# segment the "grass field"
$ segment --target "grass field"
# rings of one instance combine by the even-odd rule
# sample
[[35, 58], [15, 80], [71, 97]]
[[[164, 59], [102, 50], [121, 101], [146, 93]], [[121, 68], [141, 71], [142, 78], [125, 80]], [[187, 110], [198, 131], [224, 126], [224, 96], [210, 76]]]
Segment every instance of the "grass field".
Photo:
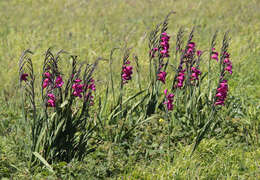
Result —
[[[0, 144], [0, 178], [7, 179], [260, 179], [260, 142], [259, 138], [260, 126], [260, 7], [260, 0], [105, 0], [59, 0], [55, 1], [47, 0], [0, 0], [0, 82]], [[168, 135], [158, 133], [165, 130], [166, 122], [157, 122], [157, 119], [153, 119], [144, 130], [144, 134], [135, 137], [130, 149], [124, 150], [124, 143], [120, 144], [108, 141], [102, 142], [96, 151], [86, 156], [83, 161], [62, 162], [52, 163], [54, 173], [44, 166], [38, 165], [34, 171], [30, 171], [26, 149], [28, 140], [25, 129], [20, 126], [22, 119], [22, 114], [19, 90], [18, 61], [23, 51], [28, 48], [34, 52], [33, 59], [36, 77], [41, 77], [42, 66], [45, 52], [50, 46], [56, 52], [63, 49], [74, 55], [78, 55], [82, 61], [86, 60], [92, 62], [98, 57], [109, 59], [111, 50], [115, 47], [122, 47], [127, 43], [128, 47], [132, 47], [131, 51], [138, 56], [141, 69], [141, 85], [146, 86], [149, 64], [149, 56], [148, 39], [150, 31], [172, 10], [177, 12], [170, 16], [169, 25], [167, 32], [171, 37], [171, 48], [175, 48], [176, 35], [180, 27], [184, 28], [186, 40], [191, 29], [195, 26], [194, 40], [201, 50], [208, 50], [212, 36], [218, 29], [217, 48], [221, 47], [222, 36], [228, 30], [231, 38], [229, 50], [233, 64], [233, 74], [229, 81], [229, 93], [228, 97], [236, 107], [223, 108], [223, 114], [232, 111], [233, 115], [222, 117], [221, 133], [217, 131], [203, 140], [191, 158], [190, 153], [192, 149], [192, 141], [185, 140], [175, 143], [171, 150], [170, 155], [161, 150], [160, 142]], [[107, 61], [101, 61], [94, 75], [97, 88], [96, 96], [105, 97], [106, 78], [109, 73]], [[113, 63], [114, 72], [120, 72], [122, 54], [115, 52], [114, 59], [119, 63]], [[138, 89], [138, 83], [131, 83], [125, 90], [130, 95], [134, 95], [131, 88]], [[149, 149], [148, 155], [142, 155], [143, 148]], [[40, 81], [36, 79], [36, 84], [40, 87]], [[95, 107], [99, 104], [96, 99]], [[149, 139], [149, 132], [153, 138]], [[138, 79], [134, 75], [133, 80]]]

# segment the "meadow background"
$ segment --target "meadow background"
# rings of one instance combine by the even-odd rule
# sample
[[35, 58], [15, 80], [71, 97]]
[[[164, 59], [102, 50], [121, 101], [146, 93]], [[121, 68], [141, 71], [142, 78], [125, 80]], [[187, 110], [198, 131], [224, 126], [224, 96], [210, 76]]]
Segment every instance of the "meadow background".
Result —
[[[0, 177], [7, 178], [20, 178], [24, 179], [37, 178], [74, 178], [83, 179], [87, 177], [94, 179], [120, 178], [127, 179], [224, 179], [260, 179], [260, 148], [259, 144], [260, 86], [260, 0], [252, 0], [137, 0], [59, 0], [55, 1], [47, 0], [0, 0], [0, 7], [0, 126]], [[123, 46], [126, 41], [129, 47], [133, 47], [132, 51], [138, 55], [142, 69], [141, 73], [146, 74], [148, 67], [148, 36], [153, 27], [165, 17], [171, 10], [177, 12], [170, 17], [168, 33], [174, 41], [179, 28], [184, 27], [186, 34], [195, 26], [195, 40], [201, 50], [208, 48], [211, 38], [215, 31], [219, 29], [219, 34], [229, 30], [231, 38], [229, 51], [232, 58], [234, 74], [230, 80], [230, 88], [229, 95], [238, 99], [244, 111], [238, 118], [232, 118], [226, 117], [227, 125], [236, 129], [235, 133], [229, 134], [223, 138], [214, 138], [203, 140], [194, 156], [190, 157], [191, 145], [179, 145], [173, 153], [175, 158], [171, 163], [163, 157], [159, 157], [149, 160], [145, 159], [137, 161], [133, 160], [129, 157], [122, 157], [115, 153], [110, 153], [107, 158], [107, 162], [97, 166], [100, 162], [94, 161], [99, 158], [98, 154], [89, 157], [83, 162], [73, 162], [69, 165], [57, 164], [57, 171], [55, 175], [46, 169], [40, 169], [34, 174], [30, 174], [23, 158], [23, 150], [19, 144], [24, 133], [17, 130], [17, 124], [21, 118], [21, 108], [19, 100], [18, 81], [18, 60], [23, 50], [30, 48], [34, 53], [33, 60], [36, 72], [40, 77], [40, 71], [45, 51], [50, 47], [56, 50], [64, 49], [72, 54], [79, 55], [80, 59], [91, 61], [98, 57], [108, 58], [113, 47]], [[105, 84], [104, 79], [107, 75], [108, 62], [102, 62], [95, 75], [97, 81], [96, 86], [101, 87]], [[119, 71], [121, 67], [114, 63], [114, 69]], [[121, 63], [119, 55], [116, 60]], [[221, 38], [216, 39], [220, 44]], [[175, 48], [173, 42], [170, 47]], [[102, 95], [102, 91], [97, 93]]]

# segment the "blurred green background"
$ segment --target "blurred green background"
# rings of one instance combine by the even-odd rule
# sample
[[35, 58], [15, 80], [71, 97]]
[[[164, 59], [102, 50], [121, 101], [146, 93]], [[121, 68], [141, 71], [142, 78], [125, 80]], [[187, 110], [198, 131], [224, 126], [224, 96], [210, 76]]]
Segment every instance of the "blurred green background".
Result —
[[228, 30], [232, 39], [230, 49], [231, 56], [234, 63], [235, 80], [234, 86], [246, 91], [248, 94], [260, 97], [259, 85], [260, 83], [259, 79], [260, 27], [260, 0], [188, 0], [184, 1], [178, 0], [84, 0], [59, 0], [55, 1], [47, 0], [1, 0], [0, 5], [0, 75], [1, 79], [0, 90], [5, 90], [12, 94], [13, 88], [17, 83], [17, 65], [18, 59], [23, 50], [30, 48], [35, 54], [33, 60], [38, 69], [43, 60], [43, 55], [47, 48], [52, 47], [57, 51], [63, 49], [73, 54], [79, 55], [81, 60], [87, 59], [91, 62], [96, 57], [101, 56], [108, 59], [110, 51], [113, 47], [122, 46], [126, 40], [129, 47], [134, 47], [133, 51], [138, 55], [141, 62], [144, 66], [148, 64], [148, 59], [147, 36], [152, 28], [159, 22], [161, 22], [165, 15], [172, 10], [177, 13], [170, 17], [169, 28], [169, 32], [172, 37], [171, 42], [171, 47], [174, 48], [174, 43], [176, 39], [176, 34], [179, 27], [184, 26], [187, 35], [192, 26], [196, 26], [195, 37], [198, 47], [203, 50], [208, 47], [211, 37], [216, 30], [220, 30], [220, 34]]

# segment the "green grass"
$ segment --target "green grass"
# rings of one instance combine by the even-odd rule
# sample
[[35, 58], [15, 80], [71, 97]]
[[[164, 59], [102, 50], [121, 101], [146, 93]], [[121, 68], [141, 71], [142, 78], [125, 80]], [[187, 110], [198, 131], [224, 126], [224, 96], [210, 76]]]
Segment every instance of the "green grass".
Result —
[[[47, 178], [53, 179], [62, 178], [67, 179], [75, 177], [79, 179], [109, 178], [130, 179], [260, 179], [260, 149], [258, 136], [259, 132], [260, 82], [260, 59], [260, 0], [161, 0], [126, 0], [108, 0], [84, 1], [58, 0], [54, 2], [50, 0], [17, 0], [7, 1], [1, 0], [0, 5], [0, 104], [0, 177], [28, 179]], [[36, 75], [40, 76], [41, 66], [43, 62], [43, 55], [47, 48], [52, 47], [57, 51], [63, 49], [73, 54], [79, 55], [81, 59], [93, 62], [96, 57], [108, 58], [112, 48], [122, 46], [127, 43], [138, 56], [142, 65], [141, 74], [146, 75], [148, 71], [148, 35], [152, 28], [165, 17], [165, 15], [172, 10], [177, 13], [170, 17], [168, 33], [172, 36], [172, 48], [179, 27], [183, 26], [187, 35], [193, 26], [196, 26], [195, 40], [200, 49], [204, 50], [208, 48], [210, 40], [216, 29], [222, 35], [226, 30], [230, 31], [231, 40], [230, 51], [235, 72], [230, 80], [230, 95], [236, 98], [241, 104], [243, 112], [241, 117], [237, 111], [236, 118], [225, 117], [225, 124], [228, 128], [226, 135], [221, 134], [218, 138], [204, 139], [193, 157], [189, 157], [192, 146], [184, 142], [178, 144], [172, 149], [173, 161], [161, 152], [156, 152], [152, 158], [143, 158], [135, 152], [124, 154], [124, 148], [111, 144], [103, 144], [98, 151], [89, 156], [82, 162], [63, 163], [53, 165], [57, 174], [53, 174], [43, 167], [39, 167], [34, 174], [30, 174], [28, 168], [27, 157], [24, 152], [23, 135], [26, 140], [24, 130], [16, 128], [21, 119], [21, 106], [19, 101], [18, 84], [18, 60], [23, 50], [29, 48], [35, 53], [33, 59], [36, 71]], [[97, 80], [97, 87], [103, 87], [108, 71], [108, 63], [104, 61], [100, 65], [99, 70], [95, 76]], [[119, 53], [115, 53], [115, 61], [121, 62]], [[113, 69], [120, 70], [118, 63], [113, 63]], [[146, 148], [136, 143], [134, 148]], [[221, 40], [220, 35], [217, 40], [219, 49]], [[159, 142], [161, 137], [155, 137], [155, 141]], [[132, 83], [133, 88], [138, 86]], [[143, 77], [142, 84], [146, 81]], [[98, 92], [101, 96], [104, 92]], [[162, 123], [159, 127], [165, 126]]]
[[[175, 158], [171, 164], [166, 160], [159, 159], [155, 161], [148, 165], [144, 162], [139, 164], [133, 168], [131, 170], [129, 173], [122, 175], [125, 179], [195, 179], [258, 179], [260, 174], [259, 166], [259, 162], [260, 154], [259, 148], [257, 149], [239, 145], [235, 145], [231, 142], [226, 142], [222, 140], [210, 139], [212, 140], [203, 141], [197, 152], [196, 152], [192, 158], [189, 157], [190, 147], [182, 147], [178, 148], [176, 152], [173, 153]], [[142, 167], [148, 167], [145, 169]]]

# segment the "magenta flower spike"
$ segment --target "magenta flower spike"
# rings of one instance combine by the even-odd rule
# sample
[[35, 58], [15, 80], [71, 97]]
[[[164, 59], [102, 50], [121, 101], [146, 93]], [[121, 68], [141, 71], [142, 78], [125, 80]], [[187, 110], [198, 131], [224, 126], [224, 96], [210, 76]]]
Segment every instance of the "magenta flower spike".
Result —
[[160, 41], [161, 49], [163, 50], [160, 50], [160, 54], [161, 54], [163, 58], [168, 57], [169, 57], [169, 50], [168, 52], [169, 46], [169, 42], [170, 36], [165, 32], [164, 31], [161, 35], [161, 43]]
[[132, 71], [133, 67], [132, 66], [128, 66], [125, 64], [130, 64], [130, 63], [129, 59], [128, 61], [126, 61], [124, 65], [122, 67], [122, 76], [123, 84], [127, 83], [130, 79], [131, 80], [132, 77], [131, 76], [133, 72]]
[[157, 78], [158, 76], [157, 80], [158, 80], [165, 84], [165, 81], [167, 73], [163, 71], [159, 71], [161, 72], [157, 74]]
[[177, 87], [179, 88], [183, 87], [183, 83], [185, 79], [185, 72], [184, 74], [185, 70], [184, 68], [184, 70], [180, 70], [179, 74], [178, 72], [177, 81], [178, 79]]
[[232, 73], [232, 63], [229, 58], [230, 56], [230, 54], [226, 52], [224, 52], [224, 57], [225, 55], [223, 63], [226, 65], [225, 70], [226, 71], [230, 73], [231, 75]]
[[195, 42], [189, 42], [187, 49], [187, 51], [185, 55], [185, 57], [193, 56], [193, 55], [195, 51], [195, 46], [196, 46]]
[[44, 75], [45, 79], [44, 79], [42, 87], [43, 87], [44, 90], [47, 86], [49, 86], [51, 79], [50, 81], [51, 75], [51, 73], [47, 72], [45, 72]]
[[217, 92], [215, 96], [216, 98], [215, 106], [220, 105], [222, 105], [223, 107], [226, 97], [227, 97], [228, 87], [227, 80], [222, 80], [220, 83], [218, 89], [217, 87]]
[[20, 78], [21, 81], [27, 81], [28, 79], [27, 80], [28, 74], [24, 73], [23, 73]]

